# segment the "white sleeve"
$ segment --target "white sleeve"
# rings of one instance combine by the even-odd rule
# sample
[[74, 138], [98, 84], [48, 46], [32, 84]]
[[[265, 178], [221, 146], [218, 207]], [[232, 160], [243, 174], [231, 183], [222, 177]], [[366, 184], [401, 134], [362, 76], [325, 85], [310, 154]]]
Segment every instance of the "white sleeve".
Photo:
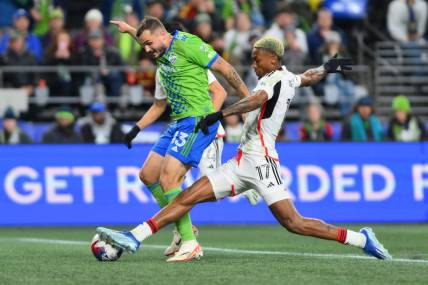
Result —
[[407, 34], [406, 27], [403, 20], [403, 12], [400, 10], [405, 7], [399, 2], [391, 2], [388, 7], [387, 18], [387, 27], [390, 34], [393, 39], [397, 41], [407, 41]]
[[155, 96], [154, 94], [155, 99], [159, 100], [163, 100], [167, 99], [167, 96], [165, 90], [162, 85], [160, 81], [160, 76], [158, 71], [156, 71], [155, 82]]
[[293, 73], [290, 73], [290, 79], [291, 77], [290, 81], [289, 79], [290, 87], [296, 88], [300, 87], [301, 83], [301, 78], [300, 76]]
[[268, 100], [272, 98], [273, 94], [273, 84], [269, 84], [269, 82], [268, 77], [265, 77], [259, 80], [257, 86], [253, 89], [253, 93], [254, 93], [258, 91], [264, 91], [266, 92], [268, 96]]
[[214, 74], [208, 69], [207, 68], [208, 83], [210, 86], [213, 82], [217, 81], [217, 80]]

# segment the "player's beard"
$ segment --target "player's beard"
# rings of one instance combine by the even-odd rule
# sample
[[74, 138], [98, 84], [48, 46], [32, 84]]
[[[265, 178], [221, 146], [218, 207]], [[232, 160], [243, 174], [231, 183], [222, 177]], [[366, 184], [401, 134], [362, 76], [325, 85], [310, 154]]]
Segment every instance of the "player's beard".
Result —
[[152, 56], [155, 60], [156, 59], [160, 57], [165, 53], [167, 48], [166, 47], [163, 43], [157, 50], [153, 52]]

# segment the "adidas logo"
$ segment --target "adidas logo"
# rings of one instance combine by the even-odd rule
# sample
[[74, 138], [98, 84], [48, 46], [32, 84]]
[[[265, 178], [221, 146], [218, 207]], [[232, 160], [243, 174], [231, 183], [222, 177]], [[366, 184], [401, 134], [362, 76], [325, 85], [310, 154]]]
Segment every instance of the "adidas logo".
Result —
[[274, 186], [276, 185], [272, 182], [270, 182], [267, 188], [269, 188], [273, 186]]

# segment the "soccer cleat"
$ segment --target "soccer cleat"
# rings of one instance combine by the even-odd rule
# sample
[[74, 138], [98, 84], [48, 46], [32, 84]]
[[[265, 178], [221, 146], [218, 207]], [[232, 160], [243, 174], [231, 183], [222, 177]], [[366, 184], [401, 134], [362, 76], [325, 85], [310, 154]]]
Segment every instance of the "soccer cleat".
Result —
[[165, 249], [164, 254], [166, 256], [170, 256], [172, 255], [179, 250], [181, 243], [181, 236], [175, 227], [173, 230], [173, 238], [170, 245]]
[[243, 195], [247, 198], [251, 205], [256, 205], [261, 199], [261, 198], [260, 194], [256, 191], [252, 189], [244, 192]]
[[140, 246], [140, 242], [133, 236], [131, 232], [127, 231], [117, 231], [102, 227], [98, 227], [95, 231], [99, 234], [100, 240], [104, 241], [120, 249], [125, 250], [129, 253], [134, 253], [138, 250]]
[[184, 241], [181, 246], [179, 250], [171, 257], [167, 259], [167, 262], [189, 262], [193, 260], [200, 260], [200, 259], [203, 255], [202, 247], [201, 247], [197, 241], [198, 240], [193, 240], [189, 241]]
[[361, 228], [360, 232], [366, 236], [366, 243], [363, 249], [364, 252], [368, 255], [373, 256], [379, 259], [387, 260], [391, 260], [392, 258], [387, 249], [385, 249], [383, 245], [378, 241], [374, 233], [371, 228]]
[[[179, 250], [181, 245], [181, 236], [177, 229], [178, 228], [174, 228], [173, 233], [173, 239], [170, 245], [165, 249], [164, 254], [166, 256], [171, 256]], [[193, 232], [195, 235], [197, 237], [199, 233], [198, 229], [196, 226], [192, 225]]]

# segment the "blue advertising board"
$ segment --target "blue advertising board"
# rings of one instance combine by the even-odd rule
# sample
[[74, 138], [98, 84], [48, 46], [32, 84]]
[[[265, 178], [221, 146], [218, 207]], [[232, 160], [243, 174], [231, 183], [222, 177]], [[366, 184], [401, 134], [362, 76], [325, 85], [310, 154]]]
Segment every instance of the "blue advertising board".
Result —
[[[22, 145], [22, 146], [0, 146], [0, 225], [94, 225], [135, 224], [144, 221], [160, 210], [148, 191], [138, 179], [139, 169], [151, 148], [151, 145], [137, 145], [130, 151], [121, 145], [98, 146], [94, 145]], [[351, 222], [417, 222], [428, 221], [428, 143], [278, 143], [277, 148], [281, 161], [281, 173], [299, 211], [304, 215], [338, 223]], [[191, 213], [195, 224], [208, 223], [224, 224], [231, 223], [276, 223], [269, 210], [263, 202], [253, 207], [242, 196], [235, 196], [216, 203], [206, 203], [196, 206]], [[226, 144], [223, 154], [223, 162], [236, 154], [237, 145]], [[185, 186], [193, 183], [198, 176], [198, 169], [193, 169], [186, 177]]]

